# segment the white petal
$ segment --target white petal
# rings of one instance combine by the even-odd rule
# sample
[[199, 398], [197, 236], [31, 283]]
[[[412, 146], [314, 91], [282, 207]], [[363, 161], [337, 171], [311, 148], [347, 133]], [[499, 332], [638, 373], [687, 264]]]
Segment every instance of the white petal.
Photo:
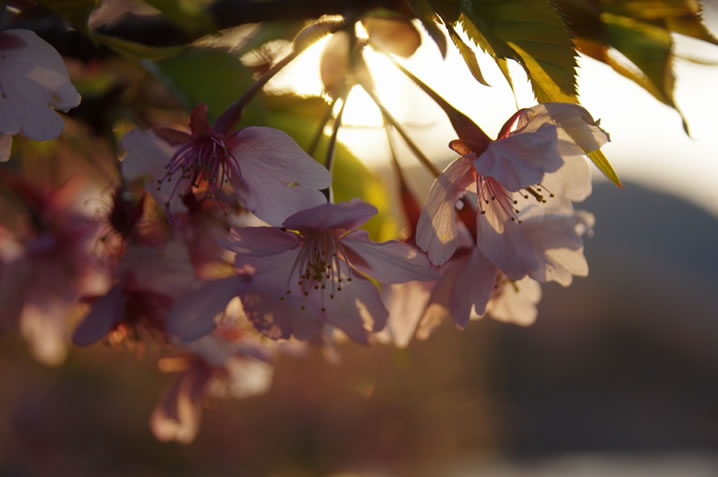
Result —
[[439, 275], [431, 266], [426, 257], [418, 250], [404, 243], [397, 241], [390, 241], [379, 243], [372, 242], [369, 238], [367, 231], [359, 230], [340, 238], [341, 242], [348, 250], [351, 266], [382, 283], [400, 283], [415, 280], [425, 281], [438, 279]]
[[331, 176], [327, 170], [304, 152], [288, 134], [273, 128], [261, 127], [251, 127], [241, 130], [237, 135], [237, 144], [232, 151], [239, 164], [243, 184], [235, 184], [245, 206], [257, 216], [273, 225], [280, 225], [289, 216], [297, 212], [326, 202], [326, 197], [318, 190], [328, 187], [331, 182]]
[[561, 153], [565, 155], [574, 154], [583, 154], [583, 150], [590, 152], [598, 149], [610, 139], [607, 133], [600, 128], [598, 122], [593, 119], [586, 109], [581, 106], [570, 103], [544, 103], [528, 109], [521, 116], [516, 129], [528, 131], [536, 130], [546, 123], [555, 124], [559, 129], [559, 138]]
[[262, 256], [275, 255], [292, 249], [301, 245], [301, 240], [296, 233], [283, 231], [275, 227], [243, 227], [232, 229], [228, 240], [224, 241], [223, 245], [229, 250], [244, 255]]
[[164, 182], [158, 188], [158, 180], [164, 178], [166, 170], [165, 168], [177, 148], [170, 145], [158, 137], [150, 130], [145, 131], [138, 129], [132, 129], [122, 139], [120, 145], [127, 153], [121, 164], [123, 177], [130, 181], [142, 178], [147, 190], [160, 205], [164, 206], [172, 196], [169, 206], [170, 213], [185, 210], [180, 195], [186, 191], [190, 181], [181, 178], [179, 173], [173, 175], [169, 182]]
[[175, 441], [185, 444], [192, 442], [198, 433], [201, 416], [201, 400], [209, 377], [209, 371], [194, 364], [193, 366], [179, 376], [162, 401], [153, 411], [150, 421], [151, 430], [157, 439], [164, 442]]
[[483, 314], [492, 295], [496, 283], [497, 271], [496, 267], [482, 254], [478, 248], [474, 247], [469, 258], [461, 268], [452, 296], [452, 301], [450, 305], [455, 322], [462, 327], [467, 325], [472, 307], [477, 314]]
[[64, 125], [62, 120], [51, 108], [66, 111], [78, 105], [82, 99], [72, 84], [62, 59], [54, 48], [31, 31], [16, 29], [2, 32], [6, 35], [12, 35], [24, 42], [24, 46], [0, 50], [0, 132], [13, 134], [19, 132], [30, 138], [38, 140], [50, 139], [58, 136]]
[[389, 314], [382, 302], [375, 286], [369, 281], [356, 275], [351, 281], [343, 285], [342, 291], [335, 294], [333, 299], [324, 301], [324, 305], [326, 309], [326, 319], [331, 323], [343, 331], [353, 340], [362, 344], [368, 344], [368, 329], [377, 332], [384, 328]]
[[361, 226], [373, 216], [377, 214], [378, 210], [374, 206], [354, 197], [351, 201], [346, 202], [332, 203], [325, 203], [312, 208], [300, 211], [287, 218], [283, 225], [288, 228], [293, 229], [311, 228], [314, 229], [334, 229], [338, 231], [344, 231], [353, 230]]
[[457, 246], [456, 205], [457, 200], [468, 190], [475, 189], [475, 182], [472, 174], [473, 168], [470, 155], [456, 159], [450, 164], [433, 183], [429, 191], [425, 205], [421, 213], [417, 227], [417, 234], [416, 241], [418, 246], [425, 251], [433, 264], [438, 265], [445, 263], [453, 253]]
[[378, 335], [383, 340], [389, 341], [399, 348], [405, 348], [409, 343], [417, 328], [420, 319], [427, 305], [434, 282], [411, 281], [406, 283], [396, 284], [381, 289], [389, 315], [386, 328]]
[[169, 334], [176, 336], [185, 342], [193, 341], [211, 332], [216, 326], [215, 318], [224, 311], [230, 300], [248, 288], [248, 282], [244, 277], [234, 276], [228, 278], [212, 280], [201, 283], [198, 287], [174, 304], [168, 315], [167, 330]]
[[522, 131], [494, 142], [489, 145], [486, 151], [473, 161], [473, 166], [480, 175], [494, 178], [508, 190], [514, 192], [522, 188], [540, 183], [545, 173], [557, 171], [565, 162], [559, 153], [558, 144], [557, 127], [551, 124], [545, 124], [535, 131]]
[[554, 198], [545, 198], [549, 201], [556, 200], [583, 201], [591, 194], [592, 188], [590, 169], [586, 160], [582, 157], [575, 157], [567, 160], [563, 166], [556, 172], [546, 174], [540, 184], [550, 193], [554, 194]]
[[540, 301], [541, 295], [541, 291], [540, 284], [531, 278], [527, 277], [514, 283], [508, 281], [504, 284], [497, 297], [491, 300], [487, 309], [491, 317], [499, 321], [526, 326], [530, 325], [535, 321], [537, 314], [536, 304]]
[[72, 338], [73, 343], [77, 345], [84, 346], [91, 344], [103, 338], [112, 328], [116, 324], [123, 320], [125, 313], [125, 308], [126, 299], [120, 287], [114, 285], [107, 294], [97, 299], [88, 315], [83, 320], [74, 331]]

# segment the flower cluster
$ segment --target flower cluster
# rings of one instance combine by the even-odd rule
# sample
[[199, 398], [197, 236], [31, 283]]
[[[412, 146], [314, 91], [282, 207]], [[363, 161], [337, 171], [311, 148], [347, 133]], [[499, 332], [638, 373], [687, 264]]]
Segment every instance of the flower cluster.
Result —
[[[332, 157], [341, 116], [339, 112], [323, 166], [282, 130], [261, 126], [234, 127], [243, 107], [268, 79], [264, 77], [212, 124], [207, 104], [194, 106], [187, 126], [130, 129], [119, 142], [124, 153], [107, 214], [92, 218], [77, 210], [77, 183], [72, 181], [59, 188], [42, 187], [7, 169], [0, 169], [0, 187], [25, 207], [16, 230], [0, 227], [0, 323], [20, 328], [38, 358], [50, 363], [62, 362], [69, 342], [83, 346], [98, 342], [138, 352], [154, 344], [161, 350], [160, 369], [181, 373], [151, 417], [151, 427], [158, 439], [190, 442], [197, 432], [203, 399], [208, 395], [245, 396], [264, 392], [271, 382], [272, 360], [279, 353], [295, 353], [306, 345], [328, 347], [345, 338], [365, 346], [383, 340], [405, 347], [415, 334], [424, 338], [446, 316], [463, 328], [471, 318], [488, 314], [501, 321], [528, 324], [535, 319], [541, 281], [565, 285], [589, 272], [583, 254], [583, 237], [592, 233], [593, 215], [573, 208], [592, 191], [586, 154], [599, 149], [609, 138], [584, 108], [575, 104], [549, 103], [520, 110], [509, 119], [494, 142], [475, 125], [459, 128], [450, 148], [460, 155], [435, 178], [422, 209], [402, 182], [402, 202], [412, 231], [406, 240], [373, 241], [363, 226], [379, 210], [360, 198], [332, 202]], [[20, 134], [36, 140], [57, 137], [64, 122], [54, 111], [76, 107], [80, 99], [57, 52], [30, 31], [10, 30], [0, 34], [0, 161], [9, 160], [11, 135]], [[411, 23], [365, 18], [369, 39], [359, 42], [352, 32], [340, 31], [330, 44], [345, 43], [339, 54], [324, 53], [321, 74], [329, 97], [346, 99], [349, 89], [358, 83], [372, 96], [371, 79], [357, 52], [368, 45], [407, 56], [418, 47], [419, 37]], [[395, 30], [409, 42], [388, 43]], [[328, 23], [334, 30], [344, 23]]]

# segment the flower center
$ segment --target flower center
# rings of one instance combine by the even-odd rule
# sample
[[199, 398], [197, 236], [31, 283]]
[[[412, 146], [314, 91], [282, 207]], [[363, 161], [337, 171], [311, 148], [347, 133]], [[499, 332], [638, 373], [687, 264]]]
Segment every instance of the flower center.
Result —
[[[234, 134], [223, 136], [213, 134], [194, 137], [178, 148], [165, 167], [166, 171], [164, 176], [158, 180], [158, 190], [164, 182], [170, 182], [179, 173], [180, 179], [190, 180], [192, 187], [199, 187], [203, 181], [207, 183], [208, 189], [207, 194], [212, 195], [225, 184], [236, 183], [241, 177], [239, 162], [231, 151], [234, 140]], [[177, 181], [171, 193], [170, 198], [174, 196], [181, 181]]]
[[[325, 231], [310, 229], [299, 230], [299, 234], [303, 239], [303, 245], [293, 265], [288, 279], [286, 295], [291, 295], [295, 286], [292, 280], [297, 279], [295, 291], [299, 296], [307, 297], [314, 293], [318, 294], [321, 311], [326, 311], [323, 305], [325, 298], [333, 299], [337, 293], [341, 292], [343, 283], [352, 281], [352, 273], [346, 259], [342, 244], [334, 234]], [[305, 309], [304, 304], [299, 309]]]
[[500, 183], [491, 177], [487, 177], [479, 175], [474, 172], [478, 199], [478, 210], [482, 215], [486, 214], [488, 209], [495, 203], [495, 210], [501, 214], [518, 223], [523, 223], [519, 217], [521, 211], [518, 207], [519, 201], [514, 194], [519, 194], [523, 199], [528, 200], [532, 197], [539, 203], [543, 204], [547, 203], [547, 197], [552, 198], [556, 196], [540, 183], [534, 186], [529, 186], [515, 193], [510, 192]]

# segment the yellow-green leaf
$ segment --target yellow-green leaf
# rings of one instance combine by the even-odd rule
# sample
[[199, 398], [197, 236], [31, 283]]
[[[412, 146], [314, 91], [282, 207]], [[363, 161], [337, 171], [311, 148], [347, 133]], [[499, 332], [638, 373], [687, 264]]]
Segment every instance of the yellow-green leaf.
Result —
[[462, 3], [462, 12], [459, 21], [473, 41], [496, 59], [512, 59], [520, 63], [526, 71], [537, 99], [542, 102], [557, 101], [566, 101], [577, 102], [576, 77], [576, 54], [570, 34], [561, 17], [551, 2], [544, 0], [476, 0]]
[[608, 160], [600, 149], [591, 152], [587, 152], [588, 157], [589, 157], [603, 174], [616, 185], [620, 187], [624, 187], [623, 186], [617, 174]]
[[478, 82], [486, 86], [490, 86], [483, 76], [481, 71], [474, 51], [470, 46], [466, 44], [452, 27], [448, 26], [450, 38], [458, 49], [471, 73]]

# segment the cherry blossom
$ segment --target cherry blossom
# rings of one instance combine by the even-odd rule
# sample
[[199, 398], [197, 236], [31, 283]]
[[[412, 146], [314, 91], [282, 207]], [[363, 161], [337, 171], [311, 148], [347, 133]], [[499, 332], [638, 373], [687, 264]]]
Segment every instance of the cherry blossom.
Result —
[[[382, 283], [396, 283], [414, 280], [430, 280], [436, 278], [436, 274], [420, 251], [399, 241], [371, 242], [366, 231], [354, 230], [378, 212], [373, 206], [355, 199], [350, 202], [321, 205], [295, 213], [283, 223], [283, 227], [250, 227], [233, 229], [226, 246], [236, 253], [236, 267], [244, 282], [237, 282], [237, 278], [225, 279], [213, 287], [226, 286], [225, 304], [234, 287], [241, 299], [246, 315], [260, 331], [271, 337], [307, 339], [315, 335], [327, 324], [339, 328], [355, 341], [367, 344], [369, 330], [378, 331], [384, 327], [387, 313], [376, 288], [364, 275], [370, 276]], [[173, 313], [178, 324], [176, 329], [188, 328], [206, 332], [207, 328], [196, 326], [190, 312], [191, 306], [184, 306]], [[196, 293], [196, 307], [203, 309], [211, 305], [206, 293]], [[198, 337], [186, 332], [180, 334], [187, 340]]]
[[269, 353], [258, 360], [256, 354], [247, 351], [242, 337], [235, 337], [231, 342], [218, 335], [208, 335], [186, 346], [191, 353], [184, 356], [163, 358], [160, 362], [160, 367], [169, 370], [180, 370], [181, 372], [159, 405], [155, 407], [150, 420], [150, 426], [154, 435], [161, 441], [175, 441], [186, 444], [193, 441], [199, 429], [203, 402], [208, 395], [223, 398], [242, 398], [265, 393], [271, 385], [273, 373], [272, 365], [268, 361], [272, 357]]
[[185, 209], [182, 197], [189, 192], [204, 187], [209, 195], [213, 195], [230, 185], [245, 208], [270, 224], [279, 224], [294, 212], [326, 202], [326, 197], [319, 191], [328, 187], [331, 181], [330, 173], [303, 151], [289, 135], [277, 129], [266, 127], [250, 127], [227, 133], [215, 130], [207, 120], [207, 106], [201, 103], [192, 112], [189, 132], [165, 128], [143, 131], [136, 128], [125, 135], [121, 143], [127, 154], [122, 163], [123, 175], [130, 180], [141, 177], [151, 179], [154, 184], [148, 186], [150, 193], [172, 213]]
[[4, 256], [0, 258], [0, 301], [3, 305], [3, 312], [0, 317], [0, 324], [19, 324], [20, 331], [30, 343], [33, 354], [39, 360], [47, 364], [60, 364], [66, 356], [70, 330], [69, 316], [80, 308], [80, 298], [85, 295], [96, 295], [105, 293], [109, 286], [107, 271], [102, 263], [92, 252], [98, 237], [99, 223], [80, 214], [70, 206], [77, 191], [72, 182], [59, 189], [38, 189], [4, 172], [0, 177], [0, 184], [12, 191], [29, 205], [33, 219], [24, 234], [12, 238], [14, 245], [6, 244], [2, 247]]
[[[582, 157], [586, 151], [597, 150], [609, 137], [581, 106], [564, 103], [550, 103], [519, 111], [505, 124], [497, 140], [477, 153], [469, 147], [470, 141], [453, 141], [450, 146], [462, 156], [451, 163], [433, 183], [418, 224], [417, 243], [435, 264], [445, 263], [457, 248], [456, 202], [468, 192], [477, 194], [477, 244], [484, 256], [513, 280], [529, 275], [540, 281], [554, 280], [567, 284], [566, 274], [540, 269], [549, 265], [549, 260], [530, 260], [529, 256], [536, 250], [547, 250], [551, 247], [581, 252], [580, 235], [574, 229], [581, 221], [572, 210], [571, 201], [583, 200], [591, 191], [589, 167]], [[577, 274], [585, 273], [579, 263], [569, 266]], [[541, 243], [531, 243], [532, 238]]]
[[187, 250], [183, 245], [177, 242], [171, 242], [162, 249], [140, 246], [130, 247], [119, 262], [114, 272], [115, 279], [113, 285], [106, 294], [94, 299], [92, 309], [75, 330], [73, 336], [73, 343], [80, 345], [86, 345], [94, 342], [113, 332], [112, 342], [143, 340], [154, 338], [161, 342], [166, 341], [165, 323], [167, 314], [173, 302], [189, 289], [195, 283], [196, 279]]
[[0, 162], [9, 160], [12, 140], [12, 135], [21, 134], [35, 140], [47, 140], [59, 136], [64, 126], [63, 120], [54, 110], [66, 112], [79, 104], [82, 98], [72, 84], [62, 58], [54, 48], [31, 31], [22, 29], [13, 29], [0, 32]]

